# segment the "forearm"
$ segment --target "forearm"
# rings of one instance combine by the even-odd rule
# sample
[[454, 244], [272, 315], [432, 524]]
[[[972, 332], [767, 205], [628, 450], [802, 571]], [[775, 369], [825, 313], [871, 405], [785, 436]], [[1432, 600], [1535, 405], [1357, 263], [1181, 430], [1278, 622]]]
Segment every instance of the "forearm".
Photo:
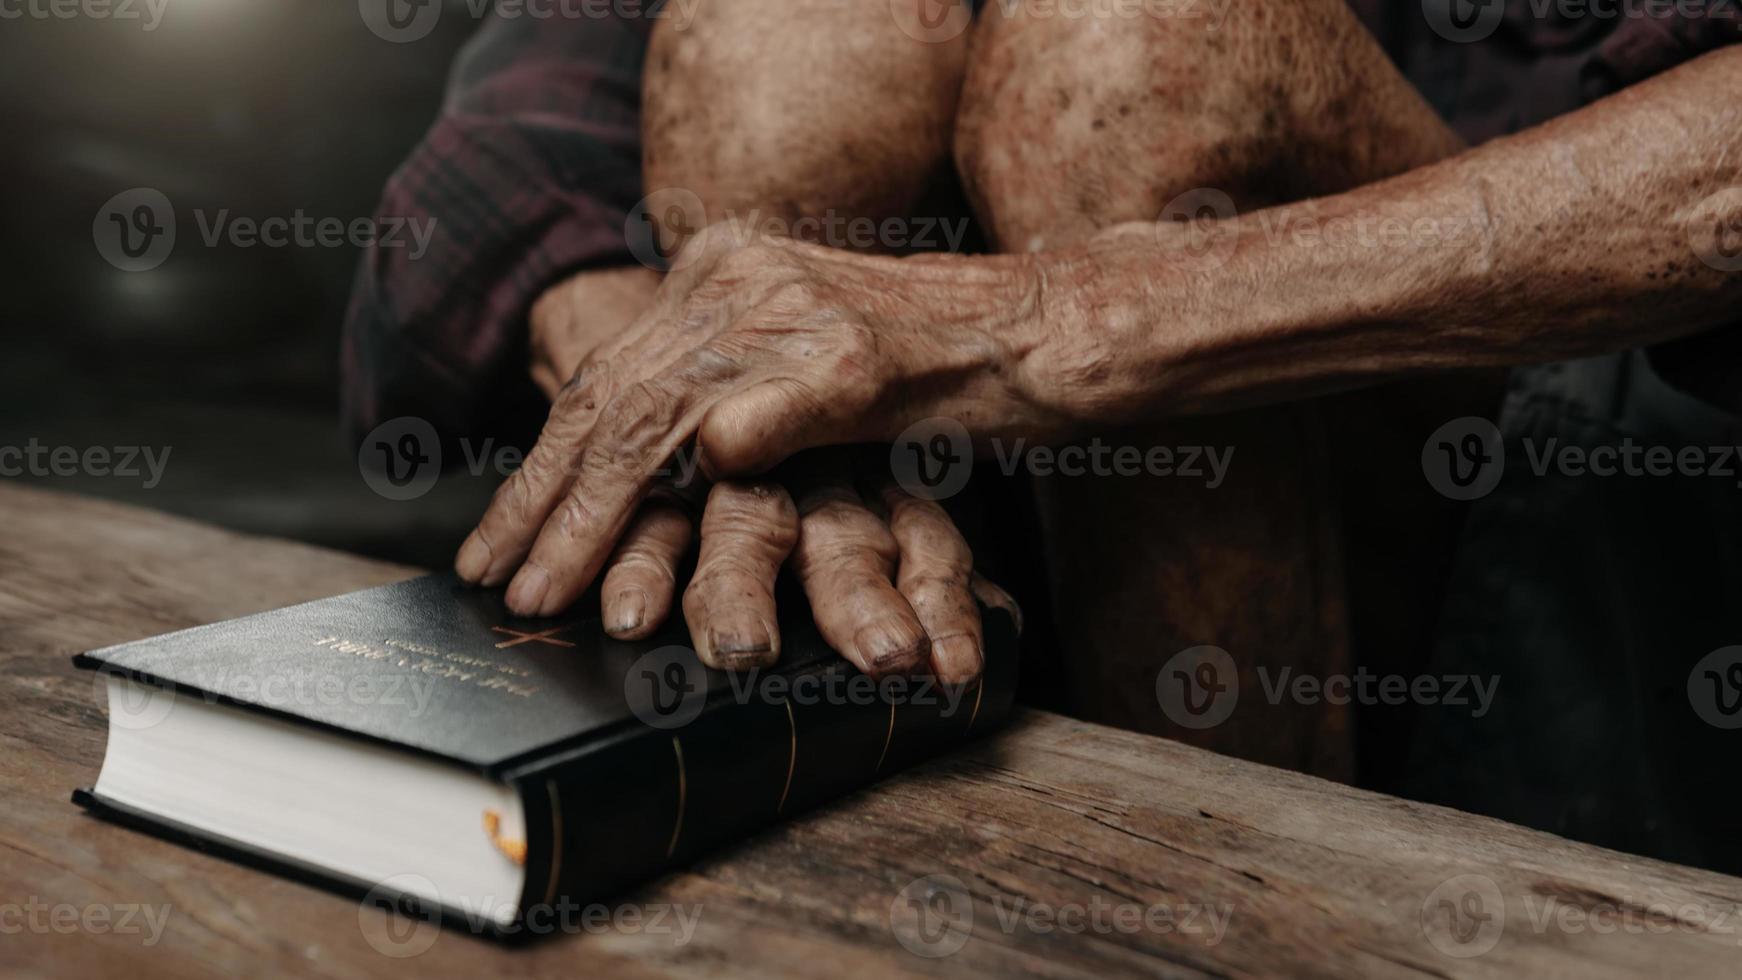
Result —
[[[1718, 94], [1742, 87], [1742, 49], [1715, 53], [1562, 119], [1426, 168], [1342, 195], [1250, 214], [1198, 231], [1200, 251], [1182, 251], [1185, 226], [1120, 227], [1068, 260], [1040, 263], [1049, 294], [1039, 336], [1026, 347], [1022, 375], [1033, 385], [1075, 388], [1061, 397], [1037, 389], [1035, 399], [1056, 402], [1062, 415], [1112, 417], [1217, 409], [1322, 392], [1426, 370], [1536, 362], [1606, 352], [1700, 330], [1737, 314], [1742, 282], [1742, 107]], [[1081, 379], [1060, 378], [1056, 366], [1083, 368], [1091, 350], [1117, 353], [1091, 404], [1082, 404]]]

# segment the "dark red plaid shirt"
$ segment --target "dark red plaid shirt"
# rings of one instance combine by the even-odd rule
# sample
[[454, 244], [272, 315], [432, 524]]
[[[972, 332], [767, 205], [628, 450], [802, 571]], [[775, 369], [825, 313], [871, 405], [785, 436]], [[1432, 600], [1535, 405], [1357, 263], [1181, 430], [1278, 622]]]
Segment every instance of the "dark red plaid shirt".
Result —
[[[404, 249], [369, 249], [358, 273], [343, 340], [344, 418], [355, 435], [397, 415], [420, 415], [451, 437], [539, 422], [544, 408], [528, 379], [526, 312], [543, 289], [581, 268], [633, 261], [624, 242], [627, 214], [640, 197], [639, 104], [642, 59], [651, 21], [612, 16], [540, 19], [490, 17], [456, 63], [446, 104], [431, 132], [387, 184], [379, 214], [437, 221], [428, 253], [412, 261]], [[1464, 137], [1476, 142], [1538, 124], [1742, 36], [1735, 10], [1715, 0], [1708, 16], [1565, 18], [1546, 0], [1547, 18], [1532, 13], [1544, 0], [1510, 0], [1497, 30], [1479, 43], [1453, 44], [1430, 31], [1419, 0], [1352, 0], [1352, 4], [1414, 84]]]
[[538, 396], [528, 380], [527, 310], [544, 288], [583, 268], [631, 262], [623, 234], [628, 213], [641, 195], [639, 107], [643, 55], [651, 23], [644, 18], [504, 18], [491, 15], [461, 53], [451, 74], [448, 96], [434, 127], [386, 185], [377, 213], [437, 222], [427, 253], [414, 260], [402, 249], [367, 249], [355, 281], [342, 344], [343, 420], [357, 438], [387, 419], [408, 414], [428, 419], [448, 437], [489, 431], [538, 408]]

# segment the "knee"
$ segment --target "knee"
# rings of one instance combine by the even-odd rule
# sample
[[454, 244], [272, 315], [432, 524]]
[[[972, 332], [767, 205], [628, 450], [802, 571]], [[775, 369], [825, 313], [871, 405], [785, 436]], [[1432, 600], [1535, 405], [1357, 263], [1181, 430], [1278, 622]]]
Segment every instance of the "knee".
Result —
[[933, 42], [904, 33], [889, 4], [832, 0], [704, 0], [689, 23], [662, 22], [654, 31], [647, 57], [643, 93], [643, 165], [648, 190], [681, 186], [704, 201], [711, 222], [741, 211], [789, 221], [833, 212], [874, 217], [903, 214], [947, 162], [957, 96], [965, 63], [966, 37]]
[[1191, 8], [1173, 4], [1171, 16], [1148, 4], [1111, 4], [1082, 0], [1023, 0], [988, 6], [973, 32], [954, 139], [955, 160], [977, 214], [998, 248], [1017, 251], [1056, 247], [1122, 221], [1153, 221], [1181, 194], [1203, 186], [1225, 191], [1244, 208], [1305, 195], [1289, 162], [1314, 135], [1301, 123], [1329, 106], [1346, 113], [1353, 56], [1360, 75], [1371, 71], [1370, 52], [1358, 50], [1366, 34], [1341, 0], [1300, 0], [1286, 4], [1232, 4], [1220, 22], [1186, 15]]

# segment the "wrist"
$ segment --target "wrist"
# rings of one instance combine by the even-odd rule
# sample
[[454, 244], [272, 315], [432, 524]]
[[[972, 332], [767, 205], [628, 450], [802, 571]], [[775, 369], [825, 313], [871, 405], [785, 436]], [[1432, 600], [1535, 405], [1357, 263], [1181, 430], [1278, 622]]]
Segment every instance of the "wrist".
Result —
[[540, 369], [566, 381], [586, 358], [619, 334], [651, 306], [662, 277], [658, 272], [639, 266], [627, 266], [583, 270], [546, 289], [532, 304], [528, 316], [530, 348], [536, 374]]
[[1046, 424], [1047, 431], [1034, 434], [1061, 439], [1182, 409], [1177, 372], [1189, 359], [1194, 330], [1185, 327], [1199, 298], [1222, 288], [1210, 282], [1204, 262], [1192, 262], [1158, 237], [1166, 230], [1148, 222], [1114, 226], [1070, 248], [1029, 256], [1032, 300], [1024, 310], [1022, 357], [1011, 375], [1020, 397]]
[[889, 349], [899, 352], [898, 366], [889, 379], [889, 403], [896, 410], [884, 420], [897, 432], [922, 419], [942, 417], [962, 423], [976, 439], [1035, 437], [1058, 428], [1051, 406], [1027, 376], [1027, 368], [1048, 331], [1045, 290], [1036, 256], [927, 254], [873, 261], [899, 263], [905, 342]]
[[1228, 203], [1226, 216], [1210, 221], [1135, 223], [1111, 227], [1083, 243], [1044, 259], [1045, 303], [1039, 304], [1040, 338], [1024, 368], [1025, 387], [1075, 432], [1170, 415], [1237, 409], [1315, 394], [1381, 378], [1392, 360], [1408, 361], [1410, 311], [1424, 308], [1423, 285], [1437, 280], [1409, 246], [1393, 247], [1382, 232], [1399, 221], [1385, 202], [1342, 196], [1236, 215]]

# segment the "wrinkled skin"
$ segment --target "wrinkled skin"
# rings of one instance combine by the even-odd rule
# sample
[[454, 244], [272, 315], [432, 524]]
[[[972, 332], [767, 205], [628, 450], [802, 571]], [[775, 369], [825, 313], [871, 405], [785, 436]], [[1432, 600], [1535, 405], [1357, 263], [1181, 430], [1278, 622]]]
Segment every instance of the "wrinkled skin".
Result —
[[[682, 603], [698, 654], [708, 665], [729, 670], [768, 665], [778, 659], [780, 646], [773, 592], [774, 577], [789, 558], [814, 608], [820, 633], [864, 670], [875, 675], [927, 669], [950, 684], [971, 681], [983, 666], [981, 622], [975, 600], [1016, 611], [1004, 592], [973, 573], [973, 555], [945, 511], [936, 503], [911, 497], [890, 483], [880, 486], [875, 509], [860, 497], [849, 458], [831, 452], [791, 479], [798, 501], [780, 481], [721, 482], [707, 492], [699, 529], [691, 515], [695, 505], [673, 490], [644, 503], [610, 558], [601, 590], [604, 625], [611, 635], [632, 640], [650, 635], [671, 612], [679, 568], [699, 530], [702, 550]], [[653, 302], [660, 277], [647, 269], [590, 270], [552, 289], [532, 310], [533, 376], [554, 401], [561, 393], [556, 364], [577, 364], [608, 337], [621, 335]]]
[[663, 277], [654, 270], [638, 266], [586, 270], [550, 288], [534, 304], [529, 315], [531, 360], [530, 375], [547, 399], [554, 401], [580, 364], [594, 349], [617, 335], [651, 307]]
[[[886, 216], [904, 214], [946, 160], [965, 38], [950, 46], [893, 45], [874, 28], [888, 27], [885, 10], [805, 0], [799, 3], [710, 5], [690, 32], [657, 31], [649, 53], [643, 116], [647, 188], [684, 187], [716, 215], [772, 217], [791, 223], [809, 216]], [[884, 476], [865, 485], [847, 453], [816, 454], [781, 480], [720, 482], [706, 493], [698, 528], [692, 517], [698, 495], [663, 486], [630, 522], [608, 563], [601, 591], [606, 629], [628, 640], [650, 634], [671, 610], [677, 567], [700, 530], [701, 553], [683, 602], [699, 656], [713, 667], [766, 666], [780, 654], [772, 587], [776, 572], [789, 557], [827, 639], [871, 675], [927, 669], [948, 683], [971, 681], [983, 664], [978, 601], [1017, 611], [1007, 595], [974, 573], [972, 553], [941, 506], [908, 496]], [[532, 310], [533, 377], [554, 401], [561, 393], [561, 379], [651, 307], [660, 276], [642, 269], [589, 270], [552, 289]], [[857, 76], [827, 90], [789, 82], [826, 69], [844, 57], [859, 64]], [[759, 39], [810, 35], [821, 43], [762, 50]], [[887, 135], [872, 145], [860, 138], [869, 126]], [[939, 84], [913, 85], [916, 75], [932, 74]], [[867, 107], [881, 107], [882, 118], [866, 118]]]
[[[1226, 480], [1217, 483], [1148, 474], [1110, 479], [1034, 478], [1056, 626], [1069, 651], [1060, 665], [1076, 716], [1186, 740], [1215, 750], [1337, 778], [1350, 777], [1351, 713], [1336, 705], [1242, 704], [1242, 722], [1199, 731], [1178, 726], [1156, 709], [1155, 676], [1168, 655], [1203, 643], [1228, 650], [1247, 690], [1259, 685], [1258, 671], [1329, 676], [1350, 672], [1355, 626], [1365, 643], [1419, 649], [1378, 629], [1365, 585], [1374, 563], [1359, 531], [1384, 493], [1384, 540], [1411, 526], [1423, 547], [1379, 572], [1391, 586], [1382, 616], [1407, 589], [1440, 594], [1421, 557], [1433, 552], [1432, 519], [1448, 505], [1423, 484], [1421, 500], [1394, 501], [1420, 479], [1352, 479], [1341, 448], [1353, 446], [1356, 460], [1412, 458], [1397, 448], [1421, 440], [1407, 407], [1416, 386], [1363, 392], [1358, 407], [1313, 400], [1180, 419], [1132, 411], [1132, 423], [1097, 433], [1104, 442], [1135, 447], [1220, 447], [1232, 454]], [[985, 10], [975, 33], [957, 119], [954, 157], [983, 228], [1003, 252], [1054, 252], [1080, 246], [1112, 247], [1134, 222], [1140, 235], [1186, 238], [1186, 227], [1155, 219], [1180, 217], [1211, 188], [1244, 214], [1269, 204], [1341, 191], [1442, 159], [1461, 149], [1459, 141], [1396, 70], [1343, 2], [1233, 3], [1218, 30], [1190, 18], [1135, 18], [1109, 29], [1091, 19], [1051, 16], [1045, 3]], [[1121, 366], [1090, 355], [1070, 385], [1118, 398]], [[1189, 310], [1172, 311], [1152, 329], [1184, 332], [1195, 320]], [[1442, 391], [1419, 402], [1444, 413]]]
[[[1066, 128], [1046, 138], [1012, 132], [1003, 158], [993, 137], [957, 135], [957, 152], [977, 207], [1003, 247], [1046, 249], [1024, 258], [872, 258], [785, 241], [749, 243], [709, 233], [690, 245], [650, 311], [619, 337], [593, 351], [558, 398], [529, 472], [507, 483], [459, 560], [469, 578], [512, 582], [509, 601], [524, 612], [556, 611], [602, 571], [667, 454], [696, 438], [714, 476], [758, 474], [805, 447], [890, 438], [915, 419], [949, 414], [975, 433], [1045, 440], [1189, 413], [1242, 407], [1428, 371], [1596, 353], [1716, 323], [1737, 302], [1737, 278], [1688, 251], [1697, 226], [1735, 227], [1735, 202], [1712, 193], [1739, 180], [1736, 112], [1701, 95], [1739, 82], [1738, 52], [1715, 53], [1564, 119], [1435, 165], [1428, 162], [1456, 149], [1440, 128], [1408, 119], [1415, 106], [1363, 36], [1355, 58], [1340, 3], [1311, 0], [1297, 29], [1278, 30], [1273, 7], [1249, 8], [1218, 39], [1171, 39], [1231, 53], [1221, 59], [1183, 47], [1173, 58], [1122, 53], [1105, 64], [1225, 64], [1224, 75], [1192, 70], [1151, 86], [1150, 111], [1171, 112], [1180, 133], [1232, 133], [1204, 144], [1202, 160], [1171, 140], [1155, 152], [1184, 156], [1177, 171], [1131, 141], [1096, 157], [1115, 165], [1099, 178], [1084, 166], [1074, 206], [1030, 179], [1047, 168], [1018, 158], [1050, 142], [1089, 141], [1105, 114], [1068, 112]], [[1224, 222], [1229, 248], [1215, 265], [1182, 260], [1171, 231], [1149, 223], [1146, 211], [1182, 180], [1235, 192], [1267, 187], [1286, 196], [1365, 185], [1353, 193], [1325, 196]], [[1412, 239], [1382, 248], [1296, 241], [1269, 229], [1300, 218], [1321, 227], [1376, 218], [1402, 223], [1467, 218], [1474, 233], [1458, 242]], [[1045, 92], [1003, 88], [1047, 75], [994, 41], [970, 71], [995, 73], [984, 91], [1020, 111], [963, 115], [964, 121], [1032, 117]], [[1129, 106], [1130, 70], [1090, 97]], [[1358, 80], [1343, 90], [1328, 86], [1342, 74]]]
[[[930, 311], [885, 301], [908, 263], [949, 266], [960, 258], [890, 260], [779, 239], [751, 248], [705, 233], [687, 247], [697, 253], [661, 288], [653, 308], [596, 350], [556, 398], [544, 434], [522, 468], [507, 481], [459, 558], [460, 573], [478, 582], [500, 582], [513, 571], [507, 601], [526, 615], [549, 615], [565, 607], [614, 560], [605, 584], [607, 627], [624, 636], [641, 635], [664, 615], [674, 568], [688, 546], [685, 522], [676, 504], [656, 504], [635, 515], [633, 507], [658, 481], [662, 464], [693, 438], [706, 468], [759, 473], [808, 446], [769, 442], [767, 415], [862, 427], [862, 441], [889, 441], [894, 413], [925, 381], [938, 392], [940, 410], [964, 417], [1012, 417], [1002, 386], [969, 391], [917, 377], [913, 367], [938, 361], [920, 348], [997, 351], [990, 325], [1021, 304], [1009, 272], [982, 276], [980, 304], [967, 302], [958, 276], [941, 277]], [[939, 506], [883, 485], [875, 490], [888, 522], [859, 502], [845, 473], [807, 474], [796, 504], [778, 484], [728, 482], [712, 489], [702, 523], [701, 565], [685, 602], [701, 653], [725, 667], [766, 663], [774, 656], [772, 573], [796, 546], [794, 565], [812, 598], [825, 638], [874, 675], [931, 667], [947, 678], [964, 681], [978, 673], [980, 624], [972, 602], [971, 555]], [[830, 307], [859, 319], [857, 329], [811, 329], [817, 289], [831, 293]], [[643, 594], [638, 624], [617, 604], [630, 579]], [[594, 478], [610, 478], [583, 500], [569, 490]], [[958, 319], [956, 339], [945, 342], [938, 323]], [[797, 542], [791, 520], [802, 512], [808, 530]], [[605, 440], [634, 445], [605, 454], [595, 450]], [[782, 351], [778, 365], [750, 355]], [[750, 374], [742, 369], [758, 362], [773, 369]], [[717, 617], [736, 609], [730, 629]], [[826, 402], [808, 394], [832, 390]], [[975, 306], [988, 323], [967, 315]]]

